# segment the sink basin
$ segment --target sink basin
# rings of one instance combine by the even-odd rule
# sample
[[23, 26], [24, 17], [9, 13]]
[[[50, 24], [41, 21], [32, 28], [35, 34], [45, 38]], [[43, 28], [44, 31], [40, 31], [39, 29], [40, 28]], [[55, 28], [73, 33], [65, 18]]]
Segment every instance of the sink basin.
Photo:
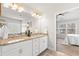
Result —
[[18, 39], [16, 40], [12, 40], [7, 43], [10, 43], [18, 42], [25, 39]]

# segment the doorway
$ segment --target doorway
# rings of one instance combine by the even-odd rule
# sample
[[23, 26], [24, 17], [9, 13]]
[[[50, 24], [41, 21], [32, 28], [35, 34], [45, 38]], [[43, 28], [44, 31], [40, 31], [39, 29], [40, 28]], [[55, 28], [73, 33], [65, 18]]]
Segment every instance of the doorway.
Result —
[[67, 11], [63, 13], [61, 13], [57, 15], [56, 16], [56, 51], [58, 51], [64, 53], [64, 54], [72, 56], [71, 55], [75, 56], [73, 55], [78, 55], [79, 57], [79, 13], [78, 9], [75, 9], [71, 11]]

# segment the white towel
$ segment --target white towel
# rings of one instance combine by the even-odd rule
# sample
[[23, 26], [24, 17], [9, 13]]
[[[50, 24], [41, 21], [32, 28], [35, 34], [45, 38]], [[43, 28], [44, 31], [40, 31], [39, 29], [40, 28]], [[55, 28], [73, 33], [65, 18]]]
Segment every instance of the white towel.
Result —
[[4, 26], [0, 28], [0, 38], [5, 39], [9, 38], [8, 37], [8, 29], [6, 25], [4, 25]]
[[8, 37], [8, 29], [6, 25], [4, 25], [2, 29], [3, 29], [3, 39], [7, 39]]

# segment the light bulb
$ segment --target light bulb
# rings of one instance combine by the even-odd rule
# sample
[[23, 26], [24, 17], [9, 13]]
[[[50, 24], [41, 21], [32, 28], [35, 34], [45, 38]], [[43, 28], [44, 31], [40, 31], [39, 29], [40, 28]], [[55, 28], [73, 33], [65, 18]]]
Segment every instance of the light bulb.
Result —
[[13, 11], [14, 9], [15, 11], [18, 7], [18, 5], [14, 4], [12, 6]]
[[35, 14], [33, 11], [32, 16], [36, 16], [36, 12]]
[[35, 15], [39, 17], [41, 15]]
[[20, 7], [18, 8], [18, 12], [20, 12], [24, 11], [24, 8]]

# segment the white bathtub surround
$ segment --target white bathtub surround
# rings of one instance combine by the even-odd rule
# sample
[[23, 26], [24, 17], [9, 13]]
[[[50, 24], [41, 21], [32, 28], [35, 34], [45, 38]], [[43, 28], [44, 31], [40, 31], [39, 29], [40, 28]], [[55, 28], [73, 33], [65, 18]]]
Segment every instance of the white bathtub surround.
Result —
[[65, 39], [65, 44], [77, 45], [79, 45], [79, 35], [77, 34], [68, 34], [66, 38]]

